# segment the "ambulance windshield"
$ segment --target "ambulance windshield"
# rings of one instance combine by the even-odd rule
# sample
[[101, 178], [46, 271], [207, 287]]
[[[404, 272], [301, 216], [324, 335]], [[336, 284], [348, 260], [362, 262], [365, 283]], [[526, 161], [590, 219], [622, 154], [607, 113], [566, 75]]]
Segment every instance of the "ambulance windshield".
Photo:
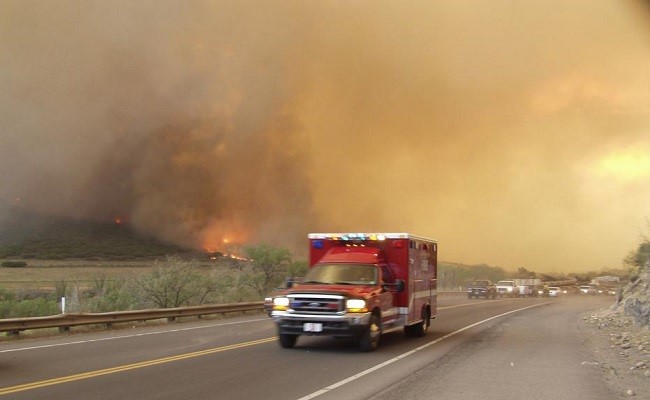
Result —
[[304, 277], [303, 284], [336, 284], [359, 285], [377, 285], [377, 270], [376, 266], [367, 264], [320, 264], [313, 267]]

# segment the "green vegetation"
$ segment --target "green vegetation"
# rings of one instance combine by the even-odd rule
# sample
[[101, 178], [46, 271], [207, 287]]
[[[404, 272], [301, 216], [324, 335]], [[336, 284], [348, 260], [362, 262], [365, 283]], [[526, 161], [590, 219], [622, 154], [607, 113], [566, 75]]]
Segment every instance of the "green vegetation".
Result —
[[7, 291], [0, 288], [0, 318], [16, 318], [42, 316], [58, 314], [60, 311], [57, 302], [53, 300], [51, 296], [38, 297], [34, 298], [22, 298], [13, 293]]
[[5, 261], [0, 264], [1, 267], [12, 268], [23, 268], [28, 266], [27, 262], [23, 261]]
[[628, 269], [631, 276], [631, 280], [634, 281], [645, 271], [650, 271], [650, 219], [646, 219], [646, 232], [643, 232], [639, 235], [641, 240], [636, 250], [632, 251], [624, 258], [623, 263]]
[[[168, 258], [163, 262], [155, 262], [155, 269], [148, 273], [139, 277], [132, 282], [133, 286], [140, 295], [142, 304], [150, 303], [159, 308], [171, 308], [187, 305], [202, 304], [208, 299], [214, 300], [213, 294], [226, 287], [220, 284], [220, 279], [215, 279], [215, 275], [204, 276], [197, 272], [196, 260], [187, 261], [173, 256]], [[224, 279], [221, 283], [229, 282], [229, 279]], [[131, 292], [123, 291], [124, 295]]]
[[438, 288], [444, 290], [457, 290], [462, 287], [464, 288], [469, 282], [478, 279], [488, 279], [494, 282], [505, 279], [508, 275], [504, 269], [500, 267], [493, 267], [485, 264], [475, 265], [466, 265], [454, 263], [448, 263], [440, 262], [438, 268]]
[[[58, 302], [61, 297], [66, 297], [66, 312], [104, 312], [151, 308], [165, 308], [206, 304], [257, 301], [288, 277], [297, 275], [306, 270], [306, 263], [292, 260], [291, 253], [286, 249], [261, 244], [241, 249], [246, 257], [236, 258], [224, 256], [208, 261], [176, 256], [168, 256], [161, 260], [153, 260], [148, 268], [140, 268], [140, 272], [131, 276], [109, 276], [96, 267], [94, 278], [81, 280], [59, 279], [50, 283], [51, 290], [17, 290], [13, 292], [0, 289], [0, 318], [7, 318], [51, 315], [60, 313]], [[111, 271], [109, 266], [104, 271]]]
[[244, 246], [242, 249], [246, 258], [251, 260], [250, 270], [244, 274], [243, 280], [252, 292], [262, 296], [269, 292], [280, 284], [285, 277], [291, 263], [291, 253], [286, 249], [276, 248], [263, 244], [253, 246]]

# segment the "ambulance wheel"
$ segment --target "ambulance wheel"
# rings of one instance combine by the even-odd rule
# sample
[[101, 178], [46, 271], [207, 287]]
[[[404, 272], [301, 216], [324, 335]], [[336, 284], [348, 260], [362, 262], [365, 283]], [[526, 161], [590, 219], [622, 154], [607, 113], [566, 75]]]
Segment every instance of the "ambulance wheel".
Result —
[[423, 320], [416, 324], [409, 326], [405, 327], [405, 332], [407, 336], [412, 337], [421, 337], [425, 335], [430, 325], [430, 314], [427, 308], [421, 312], [422, 314]]
[[283, 334], [279, 334], [279, 342], [282, 348], [292, 348], [294, 347], [298, 337], [298, 335]]
[[378, 347], [381, 334], [381, 329], [380, 320], [378, 316], [373, 314], [370, 321], [368, 328], [359, 339], [359, 346], [362, 352], [369, 352], [374, 350]]

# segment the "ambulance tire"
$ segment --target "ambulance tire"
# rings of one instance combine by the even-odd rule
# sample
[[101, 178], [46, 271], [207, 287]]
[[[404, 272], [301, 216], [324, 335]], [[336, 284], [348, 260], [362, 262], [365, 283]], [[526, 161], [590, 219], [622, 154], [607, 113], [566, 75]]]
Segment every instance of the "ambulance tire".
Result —
[[379, 316], [374, 313], [371, 317], [370, 323], [367, 330], [365, 331], [359, 339], [359, 346], [361, 351], [365, 352], [369, 352], [374, 350], [378, 347], [381, 334], [381, 324]]
[[422, 314], [423, 320], [419, 323], [409, 326], [405, 327], [405, 332], [408, 337], [421, 337], [425, 335], [430, 325], [430, 314], [428, 309], [423, 309]]
[[298, 335], [284, 334], [278, 334], [279, 342], [282, 348], [292, 348], [294, 347], [298, 337]]

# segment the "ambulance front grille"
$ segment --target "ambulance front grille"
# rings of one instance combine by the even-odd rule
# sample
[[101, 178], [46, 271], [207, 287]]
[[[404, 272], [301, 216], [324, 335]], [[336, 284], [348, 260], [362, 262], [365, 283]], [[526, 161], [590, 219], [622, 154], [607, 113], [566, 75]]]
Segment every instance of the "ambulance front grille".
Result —
[[289, 295], [290, 302], [289, 309], [297, 313], [322, 314], [333, 314], [341, 312], [345, 310], [345, 300], [344, 296], [334, 295], [296, 294], [294, 295]]

